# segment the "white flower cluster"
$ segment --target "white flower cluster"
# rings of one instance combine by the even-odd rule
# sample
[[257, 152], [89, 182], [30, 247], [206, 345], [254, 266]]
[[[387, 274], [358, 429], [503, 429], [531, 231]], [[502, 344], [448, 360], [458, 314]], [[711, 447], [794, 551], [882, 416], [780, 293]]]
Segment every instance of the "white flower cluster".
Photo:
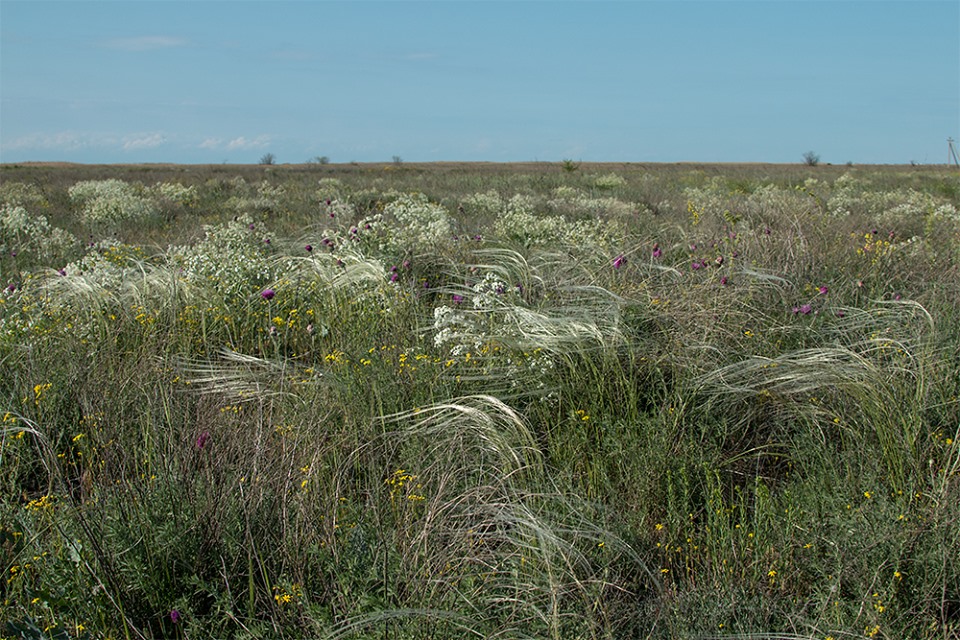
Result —
[[78, 182], [68, 190], [71, 201], [81, 207], [81, 219], [89, 224], [113, 225], [128, 221], [148, 219], [158, 213], [157, 203], [148, 195], [144, 195], [142, 187], [130, 184], [118, 179]]
[[331, 177], [323, 178], [318, 181], [318, 187], [315, 193], [315, 198], [321, 202], [331, 200], [342, 199], [345, 193], [345, 188], [341, 180]]
[[226, 206], [242, 214], [250, 214], [264, 212], [276, 211], [286, 195], [286, 189], [281, 185], [272, 185], [266, 181], [259, 183], [255, 191], [251, 190], [246, 181], [238, 177], [232, 181], [233, 188], [240, 192], [227, 200]]
[[155, 184], [150, 190], [159, 200], [164, 201], [181, 206], [189, 206], [196, 203], [198, 196], [197, 191], [195, 186], [185, 186], [179, 183], [171, 183], [163, 182]]
[[67, 231], [51, 225], [45, 216], [38, 214], [31, 214], [22, 206], [6, 204], [0, 210], [0, 254], [16, 254], [20, 259], [31, 258], [47, 262], [64, 257], [78, 245], [78, 239]]
[[[504, 211], [494, 224], [494, 230], [499, 237], [505, 240], [522, 244], [525, 248], [562, 246], [589, 251], [609, 246], [619, 233], [619, 227], [615, 222], [593, 216], [588, 211], [582, 220], [568, 221], [563, 215], [545, 216], [536, 214], [533, 208], [534, 202], [530, 197], [519, 195], [510, 199]], [[555, 201], [547, 205], [568, 207], [572, 215], [585, 215], [583, 211], [566, 201]]]
[[19, 182], [8, 182], [0, 185], [0, 203], [15, 205], [26, 207], [33, 207], [45, 204], [45, 199], [39, 188], [35, 185]]
[[496, 273], [488, 272], [471, 289], [470, 306], [454, 308], [444, 305], [434, 309], [434, 346], [447, 350], [454, 357], [471, 350], [478, 350], [493, 339], [514, 335], [516, 331], [516, 324], [510, 321], [510, 310], [523, 303], [518, 287], [505, 283]]
[[903, 220], [932, 218], [960, 222], [960, 217], [954, 204], [930, 194], [911, 189], [890, 191], [881, 191], [870, 189], [868, 183], [845, 175], [835, 181], [834, 188], [827, 205], [830, 214], [839, 217], [855, 214], [869, 215], [881, 221], [894, 222]]
[[397, 225], [391, 225], [389, 233], [385, 236], [388, 248], [400, 252], [407, 252], [412, 250], [433, 248], [449, 240], [453, 236], [450, 218], [445, 208], [438, 204], [429, 202], [427, 196], [421, 193], [401, 195], [384, 207], [384, 215], [394, 220]]
[[193, 246], [177, 247], [172, 252], [181, 266], [184, 279], [199, 286], [209, 287], [218, 292], [226, 298], [245, 297], [257, 292], [260, 288], [275, 279], [265, 247], [263, 231], [243, 216], [227, 224], [204, 226], [205, 238]]
[[593, 186], [598, 189], [609, 190], [620, 188], [626, 185], [626, 181], [623, 177], [613, 173], [593, 177]]
[[494, 190], [489, 190], [485, 192], [478, 192], [468, 196], [460, 202], [469, 213], [479, 215], [494, 215], [499, 213], [503, 210], [504, 202], [502, 198], [498, 192]]
[[558, 187], [554, 192], [554, 198], [548, 201], [547, 205], [555, 212], [576, 217], [626, 217], [637, 213], [641, 208], [640, 206], [622, 201], [616, 198], [608, 197], [595, 198], [577, 189], [569, 187]]

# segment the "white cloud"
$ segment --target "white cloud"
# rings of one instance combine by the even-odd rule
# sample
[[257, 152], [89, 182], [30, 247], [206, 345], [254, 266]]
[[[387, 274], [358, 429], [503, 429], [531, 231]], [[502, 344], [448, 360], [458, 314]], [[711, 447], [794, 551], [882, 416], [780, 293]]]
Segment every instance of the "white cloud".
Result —
[[52, 133], [33, 133], [21, 136], [5, 144], [4, 148], [8, 150], [49, 150], [72, 151], [93, 147], [105, 146], [105, 142], [115, 141], [114, 138], [71, 132], [56, 132]]
[[135, 136], [127, 136], [124, 138], [123, 147], [124, 150], [134, 150], [152, 148], [159, 146], [166, 142], [166, 138], [163, 134], [157, 133]]
[[208, 149], [217, 149], [222, 147], [223, 141], [217, 138], [208, 137], [200, 143], [199, 148]]
[[261, 135], [253, 139], [248, 139], [242, 136], [234, 139], [226, 143], [226, 150], [232, 150], [259, 149], [265, 148], [270, 142], [270, 136], [265, 135]]
[[137, 36], [139, 37], [117, 38], [105, 41], [102, 45], [108, 48], [134, 52], [180, 47], [186, 45], [187, 41], [182, 38], [170, 36]]

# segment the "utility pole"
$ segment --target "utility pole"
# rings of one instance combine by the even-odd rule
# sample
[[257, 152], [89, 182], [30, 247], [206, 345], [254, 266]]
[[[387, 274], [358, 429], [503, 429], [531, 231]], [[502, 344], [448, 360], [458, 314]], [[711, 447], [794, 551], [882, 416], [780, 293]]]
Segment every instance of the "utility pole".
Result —
[[947, 138], [948, 146], [948, 165], [952, 164], [960, 168], [960, 157], [958, 157], [958, 153], [955, 144], [955, 142], [952, 137]]

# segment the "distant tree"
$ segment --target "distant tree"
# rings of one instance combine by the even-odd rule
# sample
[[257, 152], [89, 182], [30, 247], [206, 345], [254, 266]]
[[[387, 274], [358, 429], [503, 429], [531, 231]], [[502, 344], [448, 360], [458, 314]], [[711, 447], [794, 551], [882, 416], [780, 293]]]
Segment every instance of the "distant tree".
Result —
[[565, 172], [571, 173], [575, 171], [579, 168], [580, 164], [575, 162], [571, 159], [564, 159], [562, 162], [562, 167]]
[[262, 155], [260, 159], [259, 164], [264, 165], [274, 165], [276, 159], [274, 154], [269, 152]]
[[393, 157], [392, 155], [392, 161], [395, 165], [399, 165], [403, 163], [403, 162], [402, 158], [398, 155], [394, 155]]
[[804, 163], [808, 166], [817, 166], [820, 162], [820, 156], [813, 151], [808, 151], [803, 154]]

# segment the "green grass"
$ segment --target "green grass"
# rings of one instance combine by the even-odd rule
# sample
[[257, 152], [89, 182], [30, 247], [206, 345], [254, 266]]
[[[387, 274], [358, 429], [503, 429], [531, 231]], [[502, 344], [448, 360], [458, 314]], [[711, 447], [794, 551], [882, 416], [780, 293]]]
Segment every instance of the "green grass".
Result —
[[[0, 485], [0, 629], [11, 638], [715, 638], [957, 638], [960, 625], [960, 221], [956, 175], [945, 168], [664, 165], [421, 165], [190, 167], [3, 166], [0, 275]], [[112, 178], [133, 184], [120, 204], [90, 208], [67, 193], [76, 182]]]

